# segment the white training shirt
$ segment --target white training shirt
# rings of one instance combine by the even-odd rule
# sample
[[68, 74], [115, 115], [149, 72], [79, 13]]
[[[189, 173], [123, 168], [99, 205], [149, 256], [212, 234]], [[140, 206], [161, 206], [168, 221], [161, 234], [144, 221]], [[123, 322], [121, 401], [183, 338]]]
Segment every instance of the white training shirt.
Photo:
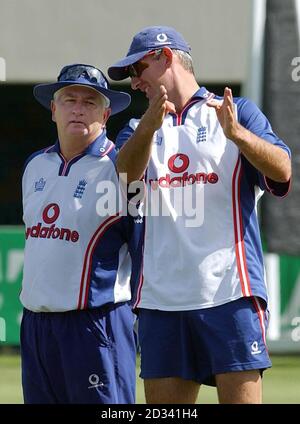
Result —
[[[121, 214], [122, 207], [118, 192], [118, 178], [114, 163], [115, 159], [114, 145], [103, 132], [88, 148], [84, 153], [66, 163], [60, 152], [59, 143], [32, 155], [27, 162], [23, 177], [23, 200], [26, 240], [24, 269], [22, 287], [20, 298], [23, 306], [32, 311], [56, 312], [97, 307], [106, 304], [131, 300], [130, 278], [132, 261], [131, 256], [136, 256], [135, 235], [135, 225], [132, 219]], [[111, 210], [105, 210], [108, 204]]]
[[[135, 306], [142, 308], [165, 310], [190, 310], [211, 307], [223, 304], [241, 297], [255, 295], [267, 300], [262, 252], [256, 210], [256, 204], [264, 189], [282, 197], [288, 191], [288, 184], [275, 183], [263, 177], [240, 153], [236, 145], [225, 137], [214, 110], [206, 105], [207, 99], [213, 96], [202, 87], [190, 101], [180, 115], [167, 114], [162, 126], [154, 135], [151, 159], [146, 173], [147, 195], [145, 203], [145, 234], [143, 264], [143, 275], [136, 290]], [[289, 153], [288, 149], [284, 144], [273, 132], [266, 118], [253, 103], [242, 97], [235, 99], [238, 118], [242, 125], [266, 140], [283, 148]], [[118, 136], [117, 143], [119, 147], [123, 144], [138, 125], [139, 121], [134, 119]]]

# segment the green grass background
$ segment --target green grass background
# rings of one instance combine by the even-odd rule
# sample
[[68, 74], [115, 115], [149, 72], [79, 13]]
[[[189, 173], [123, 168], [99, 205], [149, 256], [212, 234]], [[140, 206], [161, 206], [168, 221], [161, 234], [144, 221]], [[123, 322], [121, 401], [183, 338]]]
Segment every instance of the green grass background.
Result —
[[[272, 356], [273, 367], [265, 372], [263, 380], [264, 399], [264, 403], [275, 404], [289, 404], [293, 403], [300, 404], [300, 356]], [[0, 353], [0, 404], [12, 404], [23, 403], [21, 387], [20, 362], [20, 356], [15, 354], [9, 355]], [[198, 403], [205, 404], [213, 404], [217, 403], [216, 389], [202, 385], [198, 399]], [[138, 377], [139, 361], [138, 359], [137, 368], [137, 403], [145, 403], [142, 380]]]

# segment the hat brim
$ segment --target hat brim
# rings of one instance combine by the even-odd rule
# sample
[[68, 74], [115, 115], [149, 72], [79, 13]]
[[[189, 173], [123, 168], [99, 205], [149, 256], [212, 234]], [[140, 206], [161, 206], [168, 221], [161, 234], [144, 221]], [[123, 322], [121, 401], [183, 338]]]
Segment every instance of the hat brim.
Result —
[[50, 110], [51, 108], [51, 102], [53, 99], [54, 93], [62, 88], [72, 85], [79, 85], [88, 87], [93, 89], [107, 97], [110, 101], [111, 115], [117, 114], [122, 111], [128, 107], [131, 101], [131, 96], [127, 93], [108, 89], [100, 87], [96, 84], [80, 82], [70, 81], [63, 81], [50, 84], [39, 84], [34, 87], [33, 92], [35, 99], [46, 108]]
[[123, 59], [117, 62], [108, 68], [108, 73], [109, 77], [113, 80], [118, 81], [125, 79], [129, 77], [129, 73], [127, 67], [138, 61], [144, 57], [149, 51], [153, 50], [154, 49], [149, 49], [134, 54], [126, 57]]

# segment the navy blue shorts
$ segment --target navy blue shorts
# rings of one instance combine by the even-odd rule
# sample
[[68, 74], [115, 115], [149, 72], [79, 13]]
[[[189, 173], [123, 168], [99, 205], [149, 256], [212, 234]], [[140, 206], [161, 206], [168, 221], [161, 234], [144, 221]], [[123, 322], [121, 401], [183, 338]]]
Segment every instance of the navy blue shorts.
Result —
[[133, 330], [134, 316], [128, 303], [124, 303], [95, 309], [57, 313], [36, 313], [24, 309], [21, 330], [22, 383], [25, 403], [94, 403], [98, 404], [117, 403], [131, 404], [135, 402], [136, 373], [135, 369], [136, 357], [136, 342]]
[[169, 377], [180, 377], [184, 379], [196, 381], [200, 384], [215, 385], [215, 375], [221, 373], [256, 369], [263, 370], [271, 366], [265, 340], [268, 319], [264, 304], [256, 298], [241, 298], [239, 299], [216, 307], [187, 311], [163, 311], [144, 309], [139, 309], [139, 341], [141, 349], [141, 377], [145, 379]]

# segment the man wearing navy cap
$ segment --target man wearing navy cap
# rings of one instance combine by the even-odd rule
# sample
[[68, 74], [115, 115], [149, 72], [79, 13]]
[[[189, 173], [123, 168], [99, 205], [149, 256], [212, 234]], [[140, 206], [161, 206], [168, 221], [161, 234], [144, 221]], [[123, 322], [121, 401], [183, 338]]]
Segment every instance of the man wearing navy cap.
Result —
[[106, 136], [105, 125], [110, 115], [124, 110], [130, 104], [130, 96], [125, 93], [111, 90], [103, 73], [92, 65], [74, 64], [63, 67], [56, 83], [36, 85], [33, 96], [45, 107], [51, 110], [53, 120], [57, 125], [58, 138], [55, 144], [31, 155], [26, 163], [22, 180], [24, 217], [26, 241], [23, 280], [20, 298], [24, 308], [21, 329], [22, 379], [24, 403], [135, 403], [135, 340], [133, 328], [134, 320], [130, 305], [131, 295], [131, 285], [137, 277], [137, 269], [134, 261], [137, 257], [138, 241], [138, 230], [132, 218], [123, 213], [122, 203], [118, 197], [118, 178], [115, 166], [116, 151], [113, 144]]
[[271, 366], [266, 345], [266, 332], [268, 321], [268, 301], [261, 244], [256, 209], [257, 202], [264, 190], [282, 198], [288, 193], [291, 174], [290, 150], [273, 131], [269, 122], [255, 104], [244, 98], [233, 98], [230, 88], [226, 88], [223, 97], [218, 97], [199, 86], [195, 78], [190, 48], [182, 35], [172, 28], [163, 26], [146, 27], [134, 36], [126, 57], [110, 67], [108, 73], [113, 80], [122, 80], [130, 76], [132, 88], [144, 92], [149, 101], [149, 107], [140, 120], [132, 119], [127, 126], [118, 136], [116, 144], [120, 149], [116, 166], [120, 173], [127, 173], [128, 183], [144, 178], [147, 189], [144, 211], [145, 219], [145, 238], [143, 254], [143, 274], [135, 295], [135, 306], [139, 312], [139, 337], [141, 348], [141, 376], [144, 380], [147, 403], [192, 403], [196, 401], [201, 384], [216, 385], [220, 403], [260, 403], [262, 399], [261, 377], [263, 370]]

